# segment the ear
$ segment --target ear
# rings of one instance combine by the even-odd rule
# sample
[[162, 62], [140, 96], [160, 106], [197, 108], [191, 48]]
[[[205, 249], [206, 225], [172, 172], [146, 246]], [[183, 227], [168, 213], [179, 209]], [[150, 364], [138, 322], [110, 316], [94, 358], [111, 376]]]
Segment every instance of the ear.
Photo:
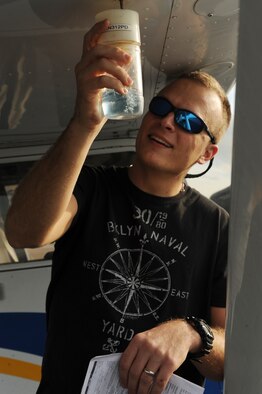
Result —
[[207, 146], [205, 151], [204, 154], [201, 155], [197, 162], [197, 163], [201, 164], [205, 164], [208, 160], [209, 161], [217, 154], [218, 150], [218, 145], [214, 144], [211, 144]]

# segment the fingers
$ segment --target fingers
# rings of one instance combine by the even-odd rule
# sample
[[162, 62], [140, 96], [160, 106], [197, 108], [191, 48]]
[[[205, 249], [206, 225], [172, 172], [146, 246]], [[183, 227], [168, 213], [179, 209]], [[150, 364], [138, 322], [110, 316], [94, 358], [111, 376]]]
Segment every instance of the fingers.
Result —
[[[138, 394], [148, 393], [151, 388], [151, 391], [158, 377], [158, 372], [160, 364], [154, 360], [150, 359], [147, 360], [144, 358], [139, 359], [139, 355], [135, 360], [131, 367], [129, 371], [128, 380], [128, 392], [133, 394], [134, 393], [140, 393]], [[165, 386], [163, 386], [160, 392], [161, 393]]]
[[137, 334], [131, 341], [121, 357], [119, 365], [119, 373], [121, 385], [128, 389], [129, 394], [161, 394], [165, 388], [172, 375], [185, 360], [191, 345], [191, 338], [189, 334], [185, 329], [185, 322], [178, 319], [162, 324], [144, 332]]
[[109, 59], [111, 59], [117, 64], [124, 67], [125, 66], [130, 63], [131, 59], [131, 58], [130, 54], [129, 54], [121, 49], [121, 48], [110, 45], [97, 44], [95, 47], [85, 52], [82, 57], [82, 62], [81, 62], [84, 67], [89, 66], [87, 65], [94, 62], [98, 59], [102, 57]]
[[[145, 355], [144, 353], [142, 358], [138, 353], [137, 356], [134, 360], [130, 368], [124, 372], [120, 373], [120, 381], [122, 386], [128, 388], [128, 394], [146, 394], [148, 393], [161, 394], [165, 388], [173, 372], [172, 364], [164, 363], [162, 359], [162, 366], [158, 361], [151, 358], [146, 361]], [[123, 385], [122, 379], [125, 379], [125, 375], [127, 378], [127, 383]], [[121, 366], [120, 369], [121, 372]]]
[[96, 46], [102, 33], [104, 33], [107, 29], [109, 25], [109, 20], [105, 19], [106, 20], [97, 23], [85, 34], [83, 44], [83, 56], [88, 51]]
[[149, 349], [144, 348], [139, 350], [139, 346], [134, 348], [131, 345], [126, 349], [121, 358], [119, 366], [119, 373], [121, 385], [128, 389], [128, 394], [146, 394], [148, 393], [161, 394], [166, 386], [174, 370], [172, 362], [157, 355]]
[[121, 385], [126, 388], [128, 387], [129, 371], [130, 367], [133, 363], [133, 361], [134, 361], [138, 351], [138, 347], [137, 347], [135, 342], [134, 341], [129, 344], [129, 345], [125, 351], [122, 355], [119, 364], [119, 377]]
[[[114, 65], [119, 67], [126, 68], [129, 63], [130, 63], [131, 59], [130, 55], [119, 48], [118, 47], [102, 45], [97, 45], [96, 47], [89, 51], [82, 57], [81, 62], [78, 63], [77, 67], [80, 69], [85, 69], [92, 65], [96, 65], [102, 59], [106, 59], [112, 63], [112, 67]], [[102, 64], [102, 62], [96, 66], [100, 68], [100, 73]], [[107, 72], [111, 70], [109, 70], [105, 69], [102, 71]], [[105, 63], [104, 66], [105, 66], [110, 63]]]
[[[86, 55], [76, 67], [76, 75], [84, 78], [85, 82], [89, 81], [92, 83], [95, 79], [95, 85], [96, 89], [109, 88], [116, 89], [119, 93], [123, 93], [123, 87], [132, 85], [132, 81], [127, 72], [122, 66], [128, 64], [131, 56], [127, 55], [118, 48], [98, 45], [95, 49], [93, 49], [91, 54]], [[103, 76], [107, 78], [99, 78]]]
[[97, 44], [102, 33], [106, 30], [109, 25], [109, 20], [104, 20], [104, 21], [96, 23], [86, 34], [84, 38], [83, 49], [81, 60], [76, 67], [76, 73], [85, 71], [91, 77], [95, 77], [104, 74], [108, 74], [118, 79], [124, 84], [130, 84], [129, 77], [125, 69], [131, 61], [131, 56], [120, 48], [108, 45], [103, 45]]
[[151, 387], [150, 394], [160, 394], [163, 392], [167, 385], [174, 371], [169, 369], [169, 371], [166, 366], [165, 368], [161, 368], [159, 369], [154, 377], [152, 377], [153, 382], [151, 383]]

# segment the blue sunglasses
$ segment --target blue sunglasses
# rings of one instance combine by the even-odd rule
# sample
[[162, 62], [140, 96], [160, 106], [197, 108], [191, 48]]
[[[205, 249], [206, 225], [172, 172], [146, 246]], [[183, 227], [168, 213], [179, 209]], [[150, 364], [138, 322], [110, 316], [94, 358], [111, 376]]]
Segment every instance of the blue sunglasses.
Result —
[[207, 126], [203, 120], [194, 113], [188, 110], [182, 109], [177, 108], [173, 106], [171, 102], [164, 97], [160, 96], [155, 96], [151, 101], [149, 105], [149, 111], [153, 114], [160, 117], [165, 117], [171, 112], [175, 113], [174, 114], [175, 123], [185, 131], [193, 134], [197, 134], [204, 130], [208, 135], [212, 143], [215, 144], [216, 142], [215, 138], [209, 130]]

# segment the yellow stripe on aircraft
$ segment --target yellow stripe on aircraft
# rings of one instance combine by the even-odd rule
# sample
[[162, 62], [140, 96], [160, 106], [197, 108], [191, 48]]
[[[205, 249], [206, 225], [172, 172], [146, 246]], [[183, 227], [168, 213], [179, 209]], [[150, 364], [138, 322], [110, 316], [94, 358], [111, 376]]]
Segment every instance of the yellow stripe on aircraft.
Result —
[[35, 381], [40, 381], [41, 375], [41, 366], [31, 363], [14, 359], [10, 358], [2, 357], [0, 357], [0, 373], [14, 376]]

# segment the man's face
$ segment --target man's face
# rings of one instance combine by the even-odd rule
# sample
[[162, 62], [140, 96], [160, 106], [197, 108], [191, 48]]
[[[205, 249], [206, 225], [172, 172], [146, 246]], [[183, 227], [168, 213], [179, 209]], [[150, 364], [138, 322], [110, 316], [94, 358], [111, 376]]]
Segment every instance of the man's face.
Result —
[[[140, 130], [137, 137], [136, 147], [137, 157], [137, 164], [148, 167], [157, 171], [166, 172], [173, 175], [186, 174], [191, 166], [196, 162], [203, 163], [217, 150], [212, 144], [208, 135], [204, 130], [198, 134], [191, 134], [181, 129], [178, 125], [174, 123], [174, 114], [172, 112], [162, 118], [153, 114], [148, 112], [143, 119]], [[222, 106], [219, 96], [213, 91], [203, 86], [198, 82], [185, 79], [181, 79], [173, 83], [161, 91], [160, 95], [166, 97], [175, 107], [190, 110], [199, 116], [205, 122], [212, 134], [216, 134], [215, 124], [219, 124], [219, 120], [222, 119]]]

